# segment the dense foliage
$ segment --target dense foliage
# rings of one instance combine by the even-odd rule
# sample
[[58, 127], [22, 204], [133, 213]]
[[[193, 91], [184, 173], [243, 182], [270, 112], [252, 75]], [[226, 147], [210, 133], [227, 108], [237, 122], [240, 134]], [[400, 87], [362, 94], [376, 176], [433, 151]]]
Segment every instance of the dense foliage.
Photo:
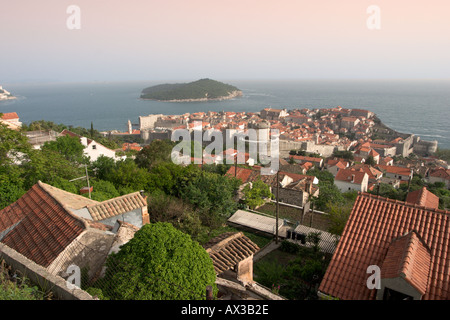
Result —
[[212, 286], [217, 293], [215, 282], [216, 277], [212, 261], [206, 251], [188, 235], [174, 228], [171, 224], [160, 222], [143, 226], [128, 243], [122, 246], [119, 252], [108, 257], [105, 279], [108, 281], [100, 288], [104, 296], [122, 300], [192, 300], [205, 299], [206, 286]]
[[201, 79], [197, 81], [188, 83], [167, 84], [163, 84], [146, 88], [142, 92], [141, 98], [145, 99], [160, 100], [175, 100], [198, 99], [202, 99], [206, 98], [210, 99], [214, 99], [227, 96], [234, 91], [239, 91], [239, 89], [233, 86], [209, 79]]
[[32, 286], [27, 278], [22, 276], [17, 276], [16, 274], [12, 274], [11, 267], [6, 265], [4, 261], [0, 259], [0, 301], [5, 300], [44, 300], [44, 294], [39, 290], [37, 286]]
[[[318, 299], [317, 292], [317, 287], [320, 283], [326, 271], [329, 261], [329, 257], [320, 252], [318, 249], [304, 247], [285, 240], [281, 243], [280, 249], [274, 251], [255, 264], [254, 269], [255, 279], [260, 283], [271, 289], [274, 293], [278, 293], [289, 300], [313, 300]], [[308, 240], [316, 242], [317, 235], [309, 235]]]
[[270, 190], [270, 187], [261, 180], [257, 180], [251, 184], [247, 184], [243, 189], [244, 199], [244, 203], [252, 209], [254, 209], [259, 206], [263, 205], [266, 201], [267, 197], [268, 198], [274, 197]]
[[105, 137], [101, 135], [99, 131], [95, 130], [92, 123], [90, 129], [79, 127], [67, 126], [63, 124], [57, 124], [51, 121], [40, 120], [34, 121], [29, 124], [22, 124], [22, 132], [33, 131], [47, 131], [51, 130], [59, 133], [66, 129], [76, 134], [92, 139], [108, 148], [112, 149], [116, 149], [120, 147], [121, 142], [119, 138], [115, 137]]

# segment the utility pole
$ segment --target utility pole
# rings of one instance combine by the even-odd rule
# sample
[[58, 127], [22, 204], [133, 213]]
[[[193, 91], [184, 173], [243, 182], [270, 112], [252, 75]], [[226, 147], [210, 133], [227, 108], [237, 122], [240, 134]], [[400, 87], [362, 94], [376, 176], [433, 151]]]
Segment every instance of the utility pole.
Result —
[[280, 185], [279, 176], [279, 170], [277, 170], [276, 177], [277, 186], [276, 197], [277, 201], [276, 199], [276, 243], [277, 245], [279, 240], [278, 229], [279, 211], [279, 183]]
[[86, 178], [88, 186], [89, 195], [89, 199], [91, 199], [91, 192], [89, 178], [87, 168], [87, 164], [85, 164]]
[[237, 157], [238, 153], [236, 153], [234, 154], [235, 158], [235, 177], [237, 177]]
[[87, 180], [89, 195], [89, 199], [91, 199], [91, 192], [89, 178], [87, 168], [87, 164], [85, 164], [86, 176], [81, 177], [70, 180], [68, 181], [70, 182], [77, 181], [75, 180], [85, 179]]

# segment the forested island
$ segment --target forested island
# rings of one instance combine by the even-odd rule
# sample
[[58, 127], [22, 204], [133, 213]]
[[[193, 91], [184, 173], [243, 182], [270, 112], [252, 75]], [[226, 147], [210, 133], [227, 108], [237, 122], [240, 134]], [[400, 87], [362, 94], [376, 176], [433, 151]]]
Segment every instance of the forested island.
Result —
[[187, 83], [161, 84], [143, 89], [141, 95], [141, 99], [171, 102], [193, 102], [217, 100], [225, 100], [237, 97], [242, 96], [242, 91], [234, 86], [210, 79], [201, 79], [196, 81]]

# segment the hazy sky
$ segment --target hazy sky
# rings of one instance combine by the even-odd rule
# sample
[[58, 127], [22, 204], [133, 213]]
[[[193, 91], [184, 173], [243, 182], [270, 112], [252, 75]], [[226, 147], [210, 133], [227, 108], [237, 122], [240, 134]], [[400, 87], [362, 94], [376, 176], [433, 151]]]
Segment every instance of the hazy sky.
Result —
[[[98, 81], [196, 79], [207, 77], [215, 79], [272, 79], [407, 78], [450, 78], [450, 2], [445, 0], [220, 0], [42, 0], [0, 0], [0, 28], [1, 32], [0, 63], [0, 84], [24, 81]], [[67, 10], [71, 4], [80, 7], [80, 29], [69, 30], [66, 21], [76, 22]], [[366, 9], [375, 4], [380, 10], [379, 19]], [[380, 29], [370, 30], [367, 24], [367, 20], [380, 22]]]

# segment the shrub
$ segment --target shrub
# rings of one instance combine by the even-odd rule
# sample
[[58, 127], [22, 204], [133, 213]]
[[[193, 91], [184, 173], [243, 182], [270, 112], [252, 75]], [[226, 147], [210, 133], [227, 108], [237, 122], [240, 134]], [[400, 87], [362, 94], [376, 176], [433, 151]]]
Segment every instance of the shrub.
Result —
[[286, 240], [283, 240], [281, 243], [280, 249], [281, 251], [293, 254], [297, 254], [300, 250], [300, 246], [296, 244]]
[[112, 299], [125, 300], [190, 300], [205, 299], [206, 286], [211, 285], [216, 293], [217, 289], [215, 283], [216, 277], [212, 261], [207, 253], [198, 243], [193, 241], [190, 236], [174, 228], [170, 223], [158, 223], [144, 225], [129, 242], [122, 246], [119, 252], [110, 256], [107, 261], [107, 270], [104, 278], [106, 283], [102, 288], [103, 294]]

